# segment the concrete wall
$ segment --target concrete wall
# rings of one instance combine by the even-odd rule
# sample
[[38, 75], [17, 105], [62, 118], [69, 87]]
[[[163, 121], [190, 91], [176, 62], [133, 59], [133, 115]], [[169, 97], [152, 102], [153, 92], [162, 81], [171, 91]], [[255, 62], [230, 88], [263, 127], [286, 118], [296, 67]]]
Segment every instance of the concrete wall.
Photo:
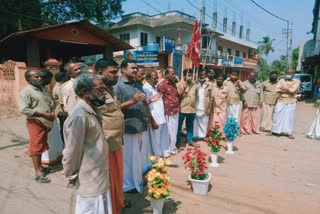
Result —
[[228, 52], [227, 49], [230, 48], [231, 50], [231, 55], [236, 56], [236, 50], [239, 50], [240, 52], [240, 53], [239, 57], [243, 57], [243, 52], [247, 53], [245, 58], [248, 58], [249, 48], [235, 43], [229, 42], [220, 38], [217, 38], [216, 41], [216, 50], [217, 48], [217, 51], [219, 46], [223, 47], [223, 53], [227, 53]]

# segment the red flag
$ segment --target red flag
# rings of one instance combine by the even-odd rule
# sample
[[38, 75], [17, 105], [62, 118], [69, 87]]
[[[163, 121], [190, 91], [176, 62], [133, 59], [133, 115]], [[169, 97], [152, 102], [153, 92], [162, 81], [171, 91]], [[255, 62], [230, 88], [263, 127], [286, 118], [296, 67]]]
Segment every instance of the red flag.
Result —
[[200, 41], [201, 37], [199, 28], [199, 24], [196, 18], [195, 23], [195, 25], [194, 26], [192, 39], [190, 43], [187, 51], [187, 55], [190, 56], [191, 59], [194, 64], [196, 69], [199, 69], [200, 63]]

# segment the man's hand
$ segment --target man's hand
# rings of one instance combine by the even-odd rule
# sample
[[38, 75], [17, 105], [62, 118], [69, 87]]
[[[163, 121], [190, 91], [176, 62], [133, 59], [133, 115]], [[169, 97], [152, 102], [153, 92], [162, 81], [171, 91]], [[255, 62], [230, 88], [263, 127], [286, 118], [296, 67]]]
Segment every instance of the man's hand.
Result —
[[246, 108], [247, 106], [247, 104], [244, 100], [243, 105], [243, 107]]
[[133, 104], [135, 104], [141, 101], [146, 97], [144, 93], [141, 93], [137, 92], [131, 100]]
[[41, 113], [43, 114], [42, 117], [50, 121], [51, 121], [55, 120], [56, 116], [55, 113], [51, 112], [53, 113]]
[[149, 98], [149, 103], [151, 103], [159, 100], [164, 96], [160, 93], [159, 93], [155, 95], [153, 95], [152, 91]]
[[159, 128], [158, 124], [154, 121], [151, 123], [152, 129], [158, 129]]
[[259, 108], [262, 108], [262, 102], [259, 102]]
[[235, 83], [235, 87], [240, 87], [240, 83], [238, 79]]

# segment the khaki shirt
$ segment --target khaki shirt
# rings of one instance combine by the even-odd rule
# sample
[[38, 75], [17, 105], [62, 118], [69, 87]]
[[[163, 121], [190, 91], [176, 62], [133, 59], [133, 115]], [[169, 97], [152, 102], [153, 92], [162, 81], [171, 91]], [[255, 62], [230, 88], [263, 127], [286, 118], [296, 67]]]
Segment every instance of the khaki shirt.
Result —
[[[183, 95], [180, 96], [180, 112], [183, 113], [196, 113], [196, 101], [198, 97], [198, 87], [195, 83], [191, 83], [190, 87], [187, 88], [183, 94]], [[178, 91], [179, 92], [183, 90], [184, 82], [185, 81], [181, 81], [177, 83], [177, 87]]]
[[53, 122], [46, 119], [42, 117], [37, 117], [33, 116], [35, 112], [48, 113], [49, 113], [53, 112], [54, 108], [53, 102], [50, 97], [46, 88], [43, 87], [40, 89], [34, 86], [30, 85], [29, 85], [19, 93], [19, 112], [27, 116], [27, 119], [36, 119], [41, 121], [46, 126], [51, 128], [53, 124]]
[[65, 85], [67, 82], [62, 83], [62, 84], [57, 82], [54, 87], [52, 91], [52, 95], [55, 106], [55, 112], [57, 115], [62, 112], [63, 113], [64, 113], [63, 106], [62, 93], [62, 89]]
[[70, 80], [66, 82], [62, 89], [62, 98], [64, 107], [64, 111], [70, 114], [73, 109], [78, 101], [79, 99], [79, 98], [75, 93], [73, 86], [74, 86], [74, 79], [70, 79]]
[[246, 102], [248, 108], [258, 108], [260, 102], [263, 102], [263, 95], [262, 86], [260, 82], [258, 81], [256, 81], [256, 87], [247, 80], [247, 81], [244, 82], [244, 85], [247, 89], [243, 94], [245, 102]]
[[229, 87], [225, 86], [223, 86], [219, 88], [216, 83], [215, 85], [214, 83], [214, 91], [213, 89], [212, 97], [214, 97], [214, 111], [215, 113], [226, 112], [228, 103], [230, 102], [230, 91]]
[[[297, 90], [299, 89], [300, 85], [300, 80], [294, 78], [291, 80], [287, 80], [283, 79], [279, 80], [279, 81], [276, 87], [276, 93], [277, 91], [280, 95], [278, 101], [280, 103], [285, 103], [289, 104], [292, 103], [297, 102]], [[289, 93], [279, 93], [281, 89], [287, 89], [291, 92]]]
[[68, 177], [76, 173], [78, 173], [76, 184], [76, 188], [78, 189], [78, 194], [82, 197], [93, 197], [105, 193], [109, 187], [109, 174], [108, 145], [105, 139], [101, 125], [102, 116], [100, 109], [91, 107], [84, 101], [81, 98], [72, 112], [64, 123], [64, 131], [65, 147], [63, 151], [63, 158], [62, 163], [65, 176]]
[[232, 82], [230, 78], [228, 78], [224, 81], [224, 85], [228, 87], [230, 90], [230, 99], [228, 105], [236, 104], [240, 104], [240, 89], [244, 90], [248, 89], [245, 86], [245, 84], [239, 80], [239, 86], [237, 86], [236, 88], [235, 83]]
[[123, 137], [125, 124], [124, 123], [124, 116], [121, 110], [121, 104], [114, 94], [113, 90], [112, 92], [107, 94], [106, 97], [106, 101], [104, 106], [100, 107], [100, 108], [102, 112], [103, 119], [102, 126], [104, 133], [104, 135], [109, 145], [109, 152], [112, 152], [121, 149], [124, 144], [123, 143]]
[[279, 95], [276, 91], [276, 88], [278, 81], [277, 81], [273, 83], [268, 80], [269, 81], [265, 81], [262, 83], [263, 95], [263, 99], [264, 103], [269, 104], [275, 105], [277, 101], [277, 99]]

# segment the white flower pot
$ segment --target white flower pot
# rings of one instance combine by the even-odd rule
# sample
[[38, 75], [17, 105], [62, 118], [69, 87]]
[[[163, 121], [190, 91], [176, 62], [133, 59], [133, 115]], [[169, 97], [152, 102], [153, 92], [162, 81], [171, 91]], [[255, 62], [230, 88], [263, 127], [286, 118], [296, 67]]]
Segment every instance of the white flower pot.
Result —
[[230, 154], [234, 154], [233, 147], [233, 141], [229, 141], [228, 143], [227, 141], [227, 151], [224, 153]]
[[165, 199], [164, 198], [160, 199], [156, 199], [152, 198], [152, 204], [153, 210], [153, 214], [162, 214], [162, 211]]
[[211, 159], [212, 163], [208, 166], [213, 167], [219, 167], [220, 164], [218, 162], [218, 152], [212, 152], [211, 155]]
[[191, 178], [191, 175], [189, 175], [189, 181], [190, 181], [192, 185], [193, 191], [195, 194], [204, 195], [206, 195], [207, 194], [210, 181], [211, 177], [211, 173], [206, 174], [208, 175], [206, 180], [196, 180]]

